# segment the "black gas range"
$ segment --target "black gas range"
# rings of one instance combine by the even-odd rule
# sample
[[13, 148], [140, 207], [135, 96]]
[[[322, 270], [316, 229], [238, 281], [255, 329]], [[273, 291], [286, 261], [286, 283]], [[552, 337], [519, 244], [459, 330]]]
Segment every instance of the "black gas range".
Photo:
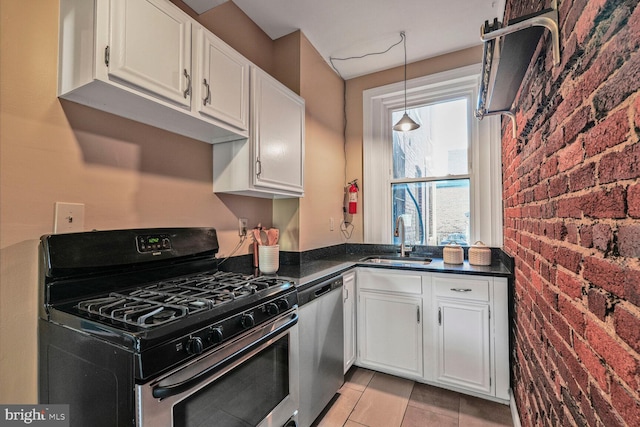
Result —
[[[297, 293], [293, 283], [273, 276], [257, 276], [219, 271], [216, 256], [218, 245], [216, 230], [203, 228], [173, 228], [102, 231], [42, 236], [41, 247], [40, 362], [40, 399], [42, 403], [71, 403], [71, 416], [78, 424], [102, 420], [104, 425], [152, 425], [142, 406], [156, 405], [152, 400], [172, 402], [169, 409], [163, 406], [167, 420], [175, 419], [174, 408], [177, 403], [189, 401], [209, 378], [219, 377], [250, 348], [256, 349], [276, 335], [293, 328], [297, 321]], [[179, 376], [193, 365], [201, 366], [205, 358], [211, 359], [202, 373], [172, 385], [161, 384], [163, 376], [174, 373]], [[247, 425], [255, 424], [266, 413], [254, 415]], [[174, 421], [160, 421], [166, 425], [192, 425]], [[210, 375], [215, 366], [219, 374]], [[147, 400], [144, 387], [150, 388]]]

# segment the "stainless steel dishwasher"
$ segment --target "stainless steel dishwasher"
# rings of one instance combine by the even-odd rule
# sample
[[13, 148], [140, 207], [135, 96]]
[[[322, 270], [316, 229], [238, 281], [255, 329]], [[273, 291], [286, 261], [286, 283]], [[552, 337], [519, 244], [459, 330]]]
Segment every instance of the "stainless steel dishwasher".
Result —
[[299, 421], [300, 427], [309, 427], [327, 405], [344, 382], [343, 368], [344, 344], [342, 290], [343, 280], [340, 275], [326, 280], [299, 291], [299, 326], [300, 392]]

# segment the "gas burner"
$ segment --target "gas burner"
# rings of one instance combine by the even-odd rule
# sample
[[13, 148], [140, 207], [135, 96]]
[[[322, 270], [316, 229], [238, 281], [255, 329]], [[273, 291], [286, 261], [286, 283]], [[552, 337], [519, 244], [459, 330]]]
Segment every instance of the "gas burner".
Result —
[[[118, 322], [145, 328], [156, 326], [184, 317], [190, 312], [188, 306], [181, 306], [163, 303], [149, 299], [135, 297], [112, 293], [106, 297], [99, 298], [88, 300], [78, 303], [78, 309], [87, 313]], [[201, 306], [198, 310], [202, 310], [205, 306]]]
[[203, 311], [253, 295], [285, 283], [282, 279], [248, 276], [243, 274], [217, 271], [176, 278], [168, 279], [126, 292], [109, 294], [109, 296], [82, 301], [76, 305], [79, 310], [104, 319], [108, 319], [111, 323], [119, 323], [148, 329]]

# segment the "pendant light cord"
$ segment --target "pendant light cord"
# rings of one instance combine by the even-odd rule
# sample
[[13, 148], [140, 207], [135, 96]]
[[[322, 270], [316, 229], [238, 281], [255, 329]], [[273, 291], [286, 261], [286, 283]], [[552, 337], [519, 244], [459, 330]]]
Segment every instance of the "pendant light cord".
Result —
[[400, 34], [403, 42], [404, 52], [404, 110], [406, 114], [407, 106], [407, 63], [406, 42], [406, 36], [404, 31], [403, 32], [402, 30]]

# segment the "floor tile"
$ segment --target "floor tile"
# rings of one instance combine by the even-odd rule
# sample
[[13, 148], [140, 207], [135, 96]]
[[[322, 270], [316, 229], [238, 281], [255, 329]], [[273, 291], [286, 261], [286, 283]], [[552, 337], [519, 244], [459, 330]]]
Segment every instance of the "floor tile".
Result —
[[460, 409], [459, 420], [460, 426], [471, 427], [486, 427], [513, 426], [513, 422], [509, 406], [474, 397], [462, 395], [460, 399]]
[[406, 410], [413, 386], [412, 381], [376, 372], [361, 397], [349, 419], [369, 427], [387, 427], [400, 426]]
[[346, 421], [348, 422], [344, 424], [344, 427], [367, 427], [363, 425], [353, 421], [349, 420], [350, 421]]
[[425, 384], [415, 383], [408, 405], [456, 419], [457, 421], [460, 407], [460, 394], [448, 390], [435, 387]]
[[362, 392], [348, 387], [344, 387], [338, 392], [339, 397], [335, 400], [329, 409], [324, 415], [321, 420], [313, 425], [319, 427], [336, 427], [343, 426], [347, 421], [349, 417], [362, 395]]
[[442, 427], [458, 427], [458, 423], [457, 412], [455, 418], [447, 416], [418, 407], [408, 406], [402, 423], [400, 427], [423, 427], [427, 426]]
[[375, 372], [364, 368], [354, 367], [349, 370], [345, 376], [345, 382], [343, 387], [348, 387], [363, 392], [367, 386], [370, 382]]

